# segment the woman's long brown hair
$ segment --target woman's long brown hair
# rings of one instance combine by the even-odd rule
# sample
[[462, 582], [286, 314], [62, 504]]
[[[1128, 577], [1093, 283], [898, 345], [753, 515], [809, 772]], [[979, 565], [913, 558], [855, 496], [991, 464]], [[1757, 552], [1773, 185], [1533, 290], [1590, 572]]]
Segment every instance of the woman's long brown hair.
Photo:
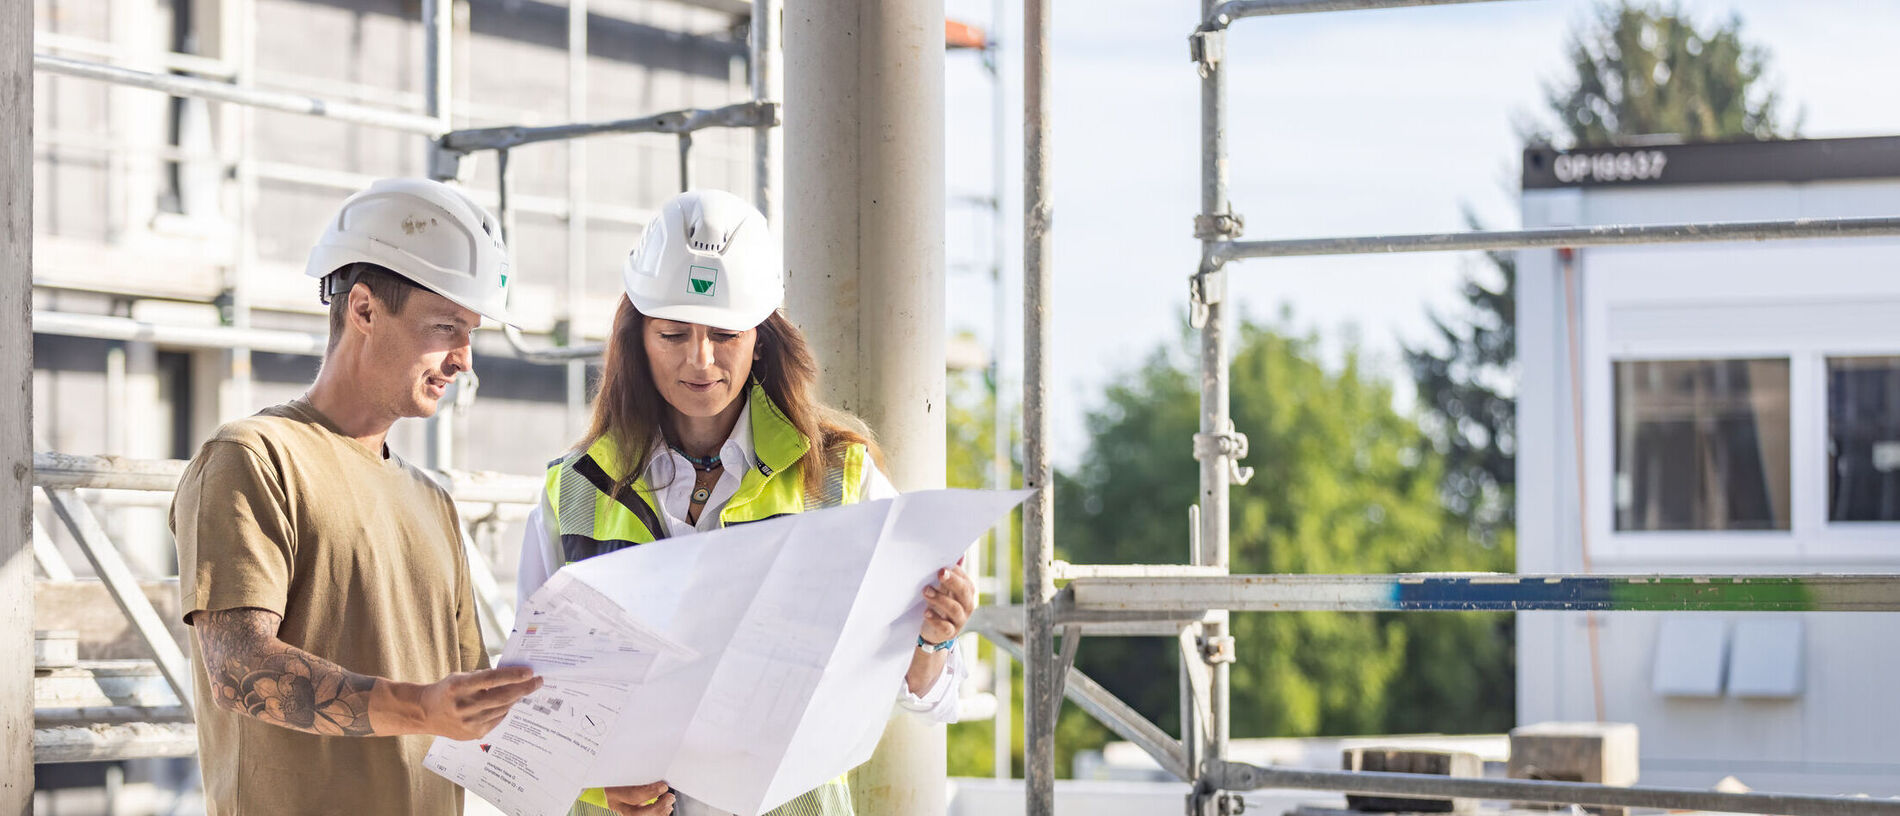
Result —
[[[848, 445], [865, 444], [875, 461], [881, 462], [881, 454], [868, 427], [855, 416], [821, 403], [816, 396], [818, 365], [801, 331], [776, 310], [757, 328], [756, 359], [751, 374], [800, 434], [813, 444], [799, 462], [806, 495], [816, 495], [826, 468], [839, 466]], [[577, 446], [583, 451], [603, 437], [613, 438], [628, 472], [618, 478], [615, 491], [634, 482], [661, 438], [676, 439], [667, 404], [654, 384], [644, 344], [645, 317], [623, 295], [618, 306], [603, 361], [603, 370], [587, 433]]]

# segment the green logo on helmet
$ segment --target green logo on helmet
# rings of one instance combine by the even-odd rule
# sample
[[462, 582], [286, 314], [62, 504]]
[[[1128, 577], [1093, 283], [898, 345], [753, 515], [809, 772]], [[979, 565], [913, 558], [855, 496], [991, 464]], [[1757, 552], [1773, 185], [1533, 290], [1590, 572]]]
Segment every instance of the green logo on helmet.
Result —
[[710, 267], [691, 265], [688, 271], [688, 281], [693, 293], [710, 297], [714, 296], [718, 270]]

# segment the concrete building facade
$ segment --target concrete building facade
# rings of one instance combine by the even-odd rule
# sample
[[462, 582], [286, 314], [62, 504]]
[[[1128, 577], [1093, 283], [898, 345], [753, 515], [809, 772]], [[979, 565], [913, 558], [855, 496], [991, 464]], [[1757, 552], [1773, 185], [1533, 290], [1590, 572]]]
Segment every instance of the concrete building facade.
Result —
[[[254, 327], [324, 334], [327, 328], [313, 282], [303, 275], [304, 255], [339, 202], [377, 177], [425, 174], [425, 138], [362, 126], [193, 99], [41, 72], [36, 78], [34, 310], [38, 313], [117, 315], [161, 325], [229, 326], [240, 287]], [[156, 71], [183, 62], [210, 74], [253, 61], [248, 83], [258, 86], [394, 109], [422, 110], [423, 40], [419, 5], [411, 0], [34, 0], [39, 50]], [[510, 299], [531, 344], [549, 346], [557, 335], [603, 337], [620, 293], [619, 270], [653, 207], [679, 189], [678, 144], [672, 135], [633, 135], [531, 146], [513, 151], [516, 276]], [[232, 388], [233, 354], [220, 350], [43, 334], [35, 337], [35, 450], [185, 459], [217, 424], [299, 395], [316, 373], [317, 356], [252, 353], [250, 388]], [[595, 0], [587, 21], [586, 118], [624, 118], [689, 107], [716, 107], [749, 99], [745, 36], [751, 6], [730, 0]], [[568, 122], [567, 6], [527, 0], [459, 0], [452, 4], [455, 126], [544, 125]], [[568, 368], [518, 362], [498, 332], [483, 331], [476, 340], [477, 399], [454, 419], [458, 432], [444, 458], [459, 469], [531, 474], [576, 438], [580, 417], [567, 409]], [[694, 135], [693, 184], [747, 192], [751, 188], [752, 131], [719, 128]], [[108, 526], [157, 575], [171, 568], [160, 512], [137, 510], [109, 513]], [[568, 152], [585, 150], [586, 216], [583, 257], [569, 257], [567, 235]], [[391, 434], [391, 447], [417, 462], [434, 459], [426, 423], [404, 420]], [[465, 183], [493, 209], [496, 167], [491, 153], [476, 155]], [[569, 273], [584, 277], [581, 302], [566, 302]], [[240, 165], [257, 179], [248, 207], [238, 179]]]
[[[127, 317], [158, 326], [205, 327], [243, 325], [323, 336], [326, 314], [303, 267], [306, 251], [342, 199], [379, 177], [425, 174], [425, 137], [37, 72], [34, 113], [33, 310], [37, 322], [72, 315]], [[453, 121], [457, 128], [633, 117], [691, 107], [718, 107], [750, 99], [746, 39], [751, 3], [735, 0], [592, 0], [588, 7], [584, 105], [569, 100], [568, 4], [517, 0], [452, 0]], [[424, 112], [424, 37], [417, 0], [33, 0], [36, 52], [206, 78], [393, 110]], [[43, 332], [33, 338], [33, 450], [140, 458], [188, 458], [218, 424], [301, 395], [316, 374], [320, 357], [220, 349]], [[531, 146], [512, 151], [515, 261], [511, 305], [531, 346], [603, 338], [621, 292], [620, 261], [639, 238], [652, 209], [680, 188], [678, 141], [671, 135], [634, 135]], [[535, 365], [515, 358], [500, 332], [484, 330], [475, 337], [476, 371], [445, 434], [424, 421], [404, 420], [390, 434], [390, 447], [416, 463], [531, 475], [577, 438], [583, 418], [570, 399], [590, 374], [579, 365]], [[183, 759], [38, 767], [41, 807], [92, 813], [105, 789], [114, 812], [193, 812], [195, 762]], [[107, 532], [141, 578], [177, 575], [162, 494], [90, 495]], [[715, 128], [695, 134], [691, 159], [694, 186], [751, 191], [752, 131]], [[474, 539], [495, 566], [500, 587], [510, 587], [525, 506], [474, 525]], [[581, 150], [585, 197], [582, 252], [568, 252], [569, 150]], [[41, 496], [34, 523], [83, 578], [88, 564]], [[496, 208], [496, 164], [491, 153], [476, 155], [464, 186], [490, 209]], [[579, 298], [570, 303], [569, 274], [580, 275]]]

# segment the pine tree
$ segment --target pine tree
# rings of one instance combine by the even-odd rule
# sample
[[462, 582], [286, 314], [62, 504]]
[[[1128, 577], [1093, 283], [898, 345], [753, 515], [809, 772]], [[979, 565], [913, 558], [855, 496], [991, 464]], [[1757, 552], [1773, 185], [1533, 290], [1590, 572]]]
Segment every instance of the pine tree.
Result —
[[[1601, 6], [1592, 22], [1573, 36], [1569, 49], [1571, 76], [1546, 90], [1546, 104], [1558, 123], [1556, 136], [1548, 129], [1526, 133], [1526, 141], [1570, 147], [1607, 146], [1639, 137], [1692, 141], [1774, 139], [1793, 134], [1797, 129], [1782, 122], [1779, 97], [1765, 79], [1769, 57], [1764, 49], [1746, 43], [1738, 17], [1706, 29], [1687, 18], [1679, 5], [1623, 2]], [[1484, 540], [1507, 547], [1514, 518], [1515, 402], [1509, 386], [1515, 379], [1515, 253], [1486, 253], [1487, 271], [1466, 278], [1460, 315], [1432, 315], [1437, 335], [1434, 342], [1404, 350], [1428, 431], [1445, 464], [1442, 498]], [[1482, 229], [1474, 216], [1466, 216], [1473, 229]]]
[[1605, 146], [1642, 136], [1664, 136], [1689, 141], [1781, 139], [1788, 132], [1780, 122], [1778, 95], [1765, 80], [1768, 58], [1766, 51], [1743, 40], [1740, 18], [1733, 17], [1705, 32], [1685, 17], [1680, 5], [1624, 4], [1600, 7], [1595, 23], [1573, 37], [1569, 50], [1573, 76], [1564, 85], [1546, 89], [1548, 107], [1561, 126], [1562, 142], [1542, 133], [1541, 141], [1571, 147]]

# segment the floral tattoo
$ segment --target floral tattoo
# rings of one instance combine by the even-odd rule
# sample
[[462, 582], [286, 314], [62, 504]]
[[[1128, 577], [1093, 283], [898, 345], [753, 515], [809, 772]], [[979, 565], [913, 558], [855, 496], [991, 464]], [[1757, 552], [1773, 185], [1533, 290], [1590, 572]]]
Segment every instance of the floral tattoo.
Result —
[[264, 609], [242, 608], [199, 613], [192, 622], [199, 635], [210, 685], [220, 708], [242, 712], [269, 723], [300, 731], [329, 736], [375, 736], [369, 717], [369, 701], [376, 678], [350, 672], [327, 660], [279, 641], [275, 636], [281, 617]]

